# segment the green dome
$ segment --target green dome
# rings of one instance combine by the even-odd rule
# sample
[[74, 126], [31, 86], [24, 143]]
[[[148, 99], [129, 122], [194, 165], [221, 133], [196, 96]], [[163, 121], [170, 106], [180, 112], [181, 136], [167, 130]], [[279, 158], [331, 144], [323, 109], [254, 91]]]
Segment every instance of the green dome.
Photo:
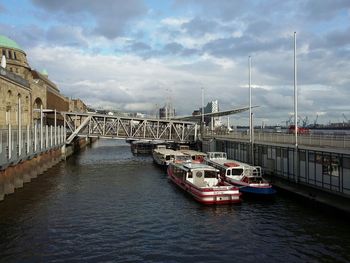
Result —
[[17, 49], [22, 50], [22, 48], [14, 41], [3, 35], [0, 35], [0, 47], [4, 47], [13, 49]]
[[48, 73], [46, 69], [43, 69], [41, 73], [42, 75], [47, 76], [48, 76]]

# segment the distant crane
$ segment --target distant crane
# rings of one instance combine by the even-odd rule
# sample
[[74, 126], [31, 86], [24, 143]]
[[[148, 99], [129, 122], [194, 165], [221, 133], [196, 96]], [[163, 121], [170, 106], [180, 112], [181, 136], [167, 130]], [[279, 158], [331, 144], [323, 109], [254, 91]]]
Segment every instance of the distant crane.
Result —
[[287, 128], [291, 125], [293, 116], [292, 114], [287, 121], [286, 119], [286, 126]]
[[349, 123], [349, 121], [343, 112], [342, 116], [343, 115], [344, 120], [348, 123]]
[[307, 116], [304, 118], [300, 117], [300, 118], [302, 122], [302, 127], [307, 127], [308, 123], [308, 116]]
[[317, 114], [313, 124], [314, 128], [315, 126], [316, 128], [317, 122], [319, 115]]

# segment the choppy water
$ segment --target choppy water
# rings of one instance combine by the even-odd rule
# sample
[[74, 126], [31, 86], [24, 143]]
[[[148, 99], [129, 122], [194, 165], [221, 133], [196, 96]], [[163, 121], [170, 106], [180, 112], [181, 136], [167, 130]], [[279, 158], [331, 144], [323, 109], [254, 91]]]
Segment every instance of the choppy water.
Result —
[[120, 142], [101, 140], [91, 147], [52, 168], [44, 174], [0, 203], [0, 262], [206, 262], [350, 262], [350, 226], [347, 219], [310, 207], [288, 197], [278, 195], [275, 200], [245, 200], [241, 205], [205, 206], [196, 202], [166, 179], [165, 173], [153, 164], [150, 157], [133, 157], [128, 145]]

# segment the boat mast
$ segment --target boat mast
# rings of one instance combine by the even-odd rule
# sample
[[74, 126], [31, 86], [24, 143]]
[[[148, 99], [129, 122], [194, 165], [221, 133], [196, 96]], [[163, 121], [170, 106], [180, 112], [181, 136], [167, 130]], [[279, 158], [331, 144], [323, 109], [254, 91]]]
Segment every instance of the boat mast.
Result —
[[298, 116], [298, 111], [297, 105], [298, 107], [297, 94], [297, 71], [296, 52], [296, 32], [294, 32], [294, 114], [295, 132], [295, 146], [297, 149], [298, 145], [298, 122], [297, 124]]

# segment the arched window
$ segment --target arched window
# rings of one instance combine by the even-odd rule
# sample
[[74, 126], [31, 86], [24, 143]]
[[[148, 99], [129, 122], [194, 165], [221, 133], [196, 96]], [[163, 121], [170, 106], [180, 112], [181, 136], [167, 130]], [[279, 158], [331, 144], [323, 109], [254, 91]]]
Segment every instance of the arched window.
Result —
[[36, 109], [40, 109], [41, 105], [43, 105], [42, 100], [40, 98], [36, 98], [34, 102], [33, 108]]

